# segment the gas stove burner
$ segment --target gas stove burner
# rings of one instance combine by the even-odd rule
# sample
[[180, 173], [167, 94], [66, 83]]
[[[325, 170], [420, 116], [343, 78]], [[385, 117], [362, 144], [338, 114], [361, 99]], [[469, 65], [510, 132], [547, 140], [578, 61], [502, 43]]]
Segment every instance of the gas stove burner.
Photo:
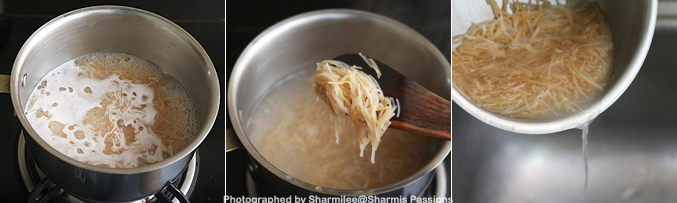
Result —
[[[51, 202], [86, 202], [61, 189], [39, 169], [26, 149], [24, 137], [24, 132], [22, 131], [19, 137], [17, 151], [20, 174], [27, 189], [33, 193], [33, 190], [37, 188], [40, 194], [31, 194], [41, 199], [46, 198]], [[199, 157], [197, 149], [187, 167], [181, 175], [171, 182], [171, 186], [169, 185], [160, 192], [165, 197], [157, 197], [153, 195], [130, 202], [146, 203], [147, 202], [180, 202], [179, 198], [175, 198], [174, 191], [170, 187], [174, 187], [187, 198], [190, 196], [194, 188], [197, 178]], [[36, 201], [32, 196], [30, 201]]]

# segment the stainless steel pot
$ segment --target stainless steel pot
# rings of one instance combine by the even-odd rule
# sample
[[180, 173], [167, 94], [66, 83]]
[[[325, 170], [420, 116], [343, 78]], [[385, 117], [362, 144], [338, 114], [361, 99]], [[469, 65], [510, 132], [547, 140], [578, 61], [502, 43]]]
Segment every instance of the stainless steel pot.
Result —
[[385, 194], [391, 191], [399, 190], [417, 181], [431, 172], [450, 152], [450, 141], [438, 140], [431, 147], [437, 152], [426, 165], [410, 176], [387, 186], [364, 190], [338, 190], [310, 184], [294, 178], [274, 166], [259, 153], [249, 139], [246, 128], [249, 117], [259, 100], [269, 92], [277, 82], [293, 73], [307, 69], [315, 69], [315, 63], [327, 59], [331, 59], [342, 54], [361, 52], [385, 63], [444, 98], [450, 99], [450, 79], [451, 71], [450, 64], [437, 48], [417, 32], [394, 20], [375, 14], [352, 10], [335, 9], [310, 12], [291, 17], [276, 24], [266, 30], [254, 39], [241, 54], [236, 63], [231, 74], [227, 92], [229, 115], [238, 138], [252, 157], [252, 165], [255, 170], [261, 171], [259, 181], [266, 185], [266, 194], [308, 194], [345, 195], [349, 196]]
[[[26, 136], [26, 144], [29, 152], [40, 169], [58, 185], [70, 193], [82, 199], [97, 201], [125, 201], [137, 199], [153, 194], [161, 190], [169, 180], [173, 180], [185, 169], [195, 150], [209, 132], [215, 120], [219, 106], [219, 87], [217, 75], [211, 60], [197, 41], [183, 29], [165, 18], [147, 11], [123, 6], [95, 6], [72, 11], [59, 16], [48, 22], [36, 31], [25, 43], [19, 52], [14, 64], [9, 83], [11, 96], [16, 115], [30, 136]], [[175, 78], [187, 89], [197, 106], [200, 128], [198, 135], [187, 147], [163, 161], [136, 168], [124, 169], [104, 168], [82, 163], [62, 154], [48, 144], [38, 136], [25, 117], [24, 110], [26, 102], [35, 86], [50, 70], [67, 61], [92, 52], [121, 52], [136, 55], [151, 61]]]
[[[529, 119], [525, 118], [515, 118], [502, 115], [483, 109], [462, 95], [456, 88], [452, 89], [453, 101], [476, 118], [492, 126], [508, 131], [526, 134], [543, 134], [554, 133], [578, 127], [595, 118], [613, 104], [627, 89], [639, 71], [649, 49], [656, 22], [657, 0], [647, 0], [625, 1], [621, 4], [617, 1], [599, 0], [589, 0], [598, 4], [605, 15], [612, 30], [613, 46], [612, 73], [605, 90], [590, 101], [580, 105], [581, 111], [573, 112], [566, 112], [554, 117]], [[493, 15], [490, 5], [484, 1], [453, 0], [454, 7], [452, 11], [453, 19], [452, 35], [456, 36], [465, 33], [472, 23], [477, 23], [492, 19]], [[558, 1], [550, 0], [553, 4]]]

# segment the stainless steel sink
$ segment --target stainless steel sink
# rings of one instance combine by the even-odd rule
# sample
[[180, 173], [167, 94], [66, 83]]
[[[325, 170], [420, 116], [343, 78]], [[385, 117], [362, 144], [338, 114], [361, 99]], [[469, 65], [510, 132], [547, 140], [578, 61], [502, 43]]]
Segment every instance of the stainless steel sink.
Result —
[[585, 196], [585, 202], [677, 202], [677, 107], [677, 30], [677, 1], [660, 1], [657, 25], [649, 53], [638, 75], [626, 92], [591, 124], [588, 147], [589, 175], [587, 191], [584, 196], [585, 175], [582, 148], [581, 130], [575, 129], [554, 134], [540, 135], [515, 134], [492, 127], [476, 119], [454, 104], [452, 111], [453, 201], [459, 202], [582, 202]]

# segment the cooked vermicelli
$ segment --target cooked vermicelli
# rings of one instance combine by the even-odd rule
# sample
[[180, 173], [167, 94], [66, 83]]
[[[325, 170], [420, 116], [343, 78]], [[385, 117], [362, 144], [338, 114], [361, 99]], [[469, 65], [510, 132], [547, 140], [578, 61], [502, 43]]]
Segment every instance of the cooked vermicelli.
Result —
[[[340, 145], [335, 145], [335, 138], [331, 135], [335, 127], [330, 118], [331, 111], [322, 101], [318, 102], [312, 90], [313, 76], [314, 70], [309, 70], [301, 73], [278, 85], [254, 108], [246, 128], [247, 134], [258, 152], [274, 166], [295, 179], [326, 188], [352, 190], [375, 188], [391, 184], [412, 175], [430, 161], [439, 148], [440, 142], [433, 142], [434, 138], [391, 129], [386, 130], [376, 155], [377, 162], [373, 164], [358, 156], [360, 152], [355, 146], [360, 142], [353, 126], [348, 125], [342, 126], [343, 132]], [[365, 158], [370, 158], [368, 152]], [[365, 149], [369, 150], [370, 146]]]
[[[390, 124], [390, 120], [395, 114], [396, 107], [392, 98], [385, 97], [380, 87], [374, 78], [361, 71], [361, 67], [355, 66], [350, 66], [340, 61], [330, 60], [326, 60], [317, 64], [317, 68], [314, 78], [313, 88], [316, 95], [326, 103], [332, 111], [332, 120], [334, 118], [336, 143], [338, 144], [340, 135], [347, 119], [350, 118], [357, 132], [359, 140], [360, 154], [361, 158], [367, 144], [371, 143], [372, 147], [371, 163], [375, 163], [375, 158], [374, 154], [377, 149], [382, 136]], [[380, 71], [373, 61], [361, 55], [369, 65], [376, 70], [377, 76], [380, 76]]]
[[[452, 50], [452, 82], [458, 91], [477, 105], [485, 109], [504, 115], [514, 117], [531, 117], [553, 113], [569, 111], [581, 111], [579, 104], [590, 99], [603, 90], [610, 75], [611, 51], [613, 46], [612, 41], [611, 30], [599, 8], [594, 4], [587, 2], [576, 4], [569, 2], [563, 5], [552, 5], [547, 2], [532, 4], [514, 2], [510, 4], [504, 0], [503, 7], [499, 8], [495, 1], [490, 1], [495, 16], [493, 20], [472, 25], [464, 35], [453, 37], [453, 43], [459, 45]], [[507, 12], [507, 5], [511, 5], [512, 13]]]

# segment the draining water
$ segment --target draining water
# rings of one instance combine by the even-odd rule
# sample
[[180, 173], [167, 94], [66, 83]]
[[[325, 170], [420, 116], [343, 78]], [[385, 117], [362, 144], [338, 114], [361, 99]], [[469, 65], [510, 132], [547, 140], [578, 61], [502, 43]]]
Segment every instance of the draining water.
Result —
[[587, 192], [588, 182], [588, 167], [587, 152], [588, 134], [589, 130], [589, 126], [592, 122], [592, 120], [591, 120], [584, 123], [580, 126], [578, 128], [582, 130], [582, 151], [584, 162], [584, 169], [585, 173], [584, 178], [584, 188], [582, 196], [582, 200], [585, 201], [585, 197]]

